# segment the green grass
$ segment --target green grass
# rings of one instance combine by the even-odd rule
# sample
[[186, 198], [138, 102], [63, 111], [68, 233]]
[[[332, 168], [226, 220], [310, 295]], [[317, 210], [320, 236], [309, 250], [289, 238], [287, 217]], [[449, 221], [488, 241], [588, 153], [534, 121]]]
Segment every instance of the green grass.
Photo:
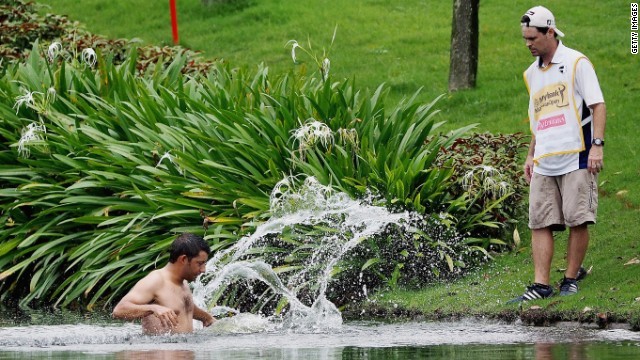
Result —
[[[389, 84], [392, 90], [390, 99], [397, 100], [423, 87], [421, 98], [428, 101], [447, 91], [451, 6], [451, 1], [428, 1], [408, 0], [400, 3], [375, 0], [346, 2], [310, 1], [254, 1], [245, 8], [234, 11], [214, 7], [204, 8], [196, 0], [178, 3], [181, 45], [202, 52], [206, 58], [222, 58], [236, 66], [254, 67], [263, 61], [274, 72], [288, 71], [294, 68], [286, 42], [294, 38], [304, 45], [309, 38], [317, 54], [329, 46], [334, 29], [337, 25], [337, 36], [330, 53], [332, 77], [353, 77], [360, 86], [372, 88], [383, 82]], [[575, 318], [586, 307], [623, 315], [640, 311], [637, 275], [640, 265], [623, 265], [629, 260], [640, 255], [637, 236], [640, 232], [640, 173], [637, 102], [640, 85], [640, 56], [630, 55], [629, 2], [582, 1], [578, 8], [573, 1], [559, 1], [552, 4], [558, 25], [566, 35], [565, 44], [584, 52], [596, 67], [607, 104], [608, 112], [605, 155], [605, 172], [601, 174], [599, 222], [592, 230], [592, 242], [585, 264], [593, 267], [593, 274], [582, 284], [580, 296], [540, 303], [549, 309], [573, 312]], [[523, 12], [537, 3], [523, 0], [509, 1], [481, 1], [480, 14], [480, 58], [477, 89], [447, 95], [439, 102], [440, 116], [452, 129], [478, 121], [481, 131], [504, 132], [527, 132], [526, 113], [527, 97], [521, 74], [532, 60], [522, 41], [518, 21]], [[456, 283], [430, 287], [420, 291], [386, 293], [383, 298], [402, 307], [442, 313], [473, 312], [499, 312], [505, 309], [503, 301], [520, 293], [533, 276], [525, 220], [518, 225], [526, 247], [520, 253], [501, 256], [491, 265]], [[171, 41], [168, 2], [115, 0], [107, 3], [96, 0], [40, 0], [51, 7], [50, 12], [66, 15], [85, 24], [88, 30], [109, 37], [140, 38], [147, 44], [169, 45]], [[553, 268], [562, 269], [566, 234], [559, 236]], [[315, 71], [311, 59], [301, 56], [309, 71]]]

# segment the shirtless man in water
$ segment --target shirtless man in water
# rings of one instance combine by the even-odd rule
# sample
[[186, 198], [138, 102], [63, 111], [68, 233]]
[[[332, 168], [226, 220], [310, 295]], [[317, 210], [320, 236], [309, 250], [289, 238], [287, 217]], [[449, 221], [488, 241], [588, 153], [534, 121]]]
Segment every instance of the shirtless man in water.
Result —
[[142, 327], [145, 334], [185, 333], [193, 331], [193, 319], [201, 321], [205, 327], [211, 325], [215, 319], [206, 311], [195, 306], [188, 283], [196, 279], [198, 275], [205, 272], [205, 266], [210, 252], [210, 248], [203, 238], [192, 234], [186, 233], [177, 237], [171, 245], [169, 262], [165, 267], [153, 271], [138, 282], [134, 286], [120, 301], [113, 310], [113, 318], [127, 320], [142, 319]]

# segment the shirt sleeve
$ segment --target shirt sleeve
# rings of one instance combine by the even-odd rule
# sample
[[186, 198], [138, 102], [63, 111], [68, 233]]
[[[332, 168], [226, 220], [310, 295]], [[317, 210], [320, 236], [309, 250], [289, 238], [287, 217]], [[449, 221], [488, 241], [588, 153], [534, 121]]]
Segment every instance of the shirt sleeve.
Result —
[[603, 95], [599, 83], [598, 79], [592, 64], [587, 58], [582, 58], [578, 60], [576, 71], [575, 86], [577, 91], [582, 97], [587, 105], [590, 106], [599, 103], [604, 103]]

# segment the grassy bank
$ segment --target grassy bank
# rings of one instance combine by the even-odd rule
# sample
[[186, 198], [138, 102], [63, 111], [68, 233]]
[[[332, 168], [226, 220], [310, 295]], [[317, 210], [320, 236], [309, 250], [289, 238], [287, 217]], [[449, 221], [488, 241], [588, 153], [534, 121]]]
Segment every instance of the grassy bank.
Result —
[[[290, 50], [284, 46], [289, 39], [296, 39], [303, 44], [308, 37], [318, 51], [329, 45], [334, 28], [338, 27], [336, 40], [330, 54], [333, 77], [355, 77], [357, 84], [372, 88], [384, 81], [392, 87], [392, 99], [398, 99], [424, 87], [422, 98], [431, 99], [447, 90], [451, 5], [449, 1], [425, 1], [409, 0], [399, 5], [376, 1], [357, 1], [346, 3], [330, 1], [278, 1], [256, 2], [242, 9], [201, 8], [199, 1], [179, 3], [181, 45], [197, 50], [211, 58], [223, 58], [235, 65], [252, 67], [263, 61], [274, 72], [292, 69]], [[640, 56], [631, 55], [629, 49], [629, 3], [620, 1], [606, 2], [592, 0], [582, 2], [580, 7], [569, 1], [554, 2], [553, 7], [560, 28], [566, 35], [565, 43], [586, 53], [596, 67], [607, 103], [608, 115], [605, 155], [605, 172], [601, 174], [599, 221], [592, 231], [592, 244], [585, 263], [593, 271], [582, 285], [578, 296], [541, 301], [537, 305], [552, 318], [594, 320], [598, 313], [608, 314], [612, 320], [636, 321], [640, 310], [638, 277], [640, 265], [626, 263], [640, 255], [638, 244], [640, 205], [638, 138], [637, 92], [640, 88]], [[448, 95], [439, 104], [441, 118], [452, 128], [478, 122], [482, 131], [505, 132], [528, 131], [525, 119], [527, 98], [521, 75], [522, 71], [532, 60], [522, 43], [518, 22], [521, 15], [534, 2], [519, 1], [482, 1], [481, 6], [480, 60], [477, 89]], [[430, 286], [418, 291], [392, 291], [378, 295], [374, 305], [389, 309], [397, 308], [443, 316], [457, 314], [519, 314], [518, 306], [505, 306], [504, 301], [521, 293], [533, 276], [525, 219], [518, 227], [523, 240], [522, 251], [497, 257], [494, 263], [455, 283]], [[134, 3], [118, 0], [106, 5], [99, 1], [47, 0], [52, 12], [69, 16], [84, 23], [88, 30], [111, 37], [140, 38], [147, 43], [169, 44], [171, 35], [167, 3], [148, 0]], [[566, 234], [559, 237], [553, 269], [562, 269]], [[308, 59], [301, 57], [306, 66], [313, 66]], [[554, 278], [563, 276], [559, 270]]]
[[[592, 271], [581, 283], [578, 295], [570, 297], [559, 297], [527, 303], [522, 307], [518, 304], [504, 304], [508, 300], [521, 294], [533, 277], [533, 266], [527, 240], [523, 251], [498, 257], [494, 262], [453, 283], [444, 283], [418, 290], [400, 290], [379, 294], [364, 306], [374, 313], [423, 314], [432, 319], [466, 316], [494, 317], [512, 319], [520, 317], [527, 322], [538, 324], [546, 324], [558, 321], [580, 321], [590, 323], [602, 321], [604, 325], [611, 322], [629, 323], [635, 330], [640, 330], [640, 302], [638, 298], [638, 264], [624, 265], [638, 255], [637, 236], [634, 229], [638, 218], [638, 210], [629, 210], [624, 203], [605, 198], [599, 223], [593, 228], [591, 245], [584, 265]], [[552, 281], [559, 281], [563, 275], [565, 264], [566, 232], [558, 237], [555, 256], [552, 265]], [[606, 229], [615, 229], [609, 233]]]

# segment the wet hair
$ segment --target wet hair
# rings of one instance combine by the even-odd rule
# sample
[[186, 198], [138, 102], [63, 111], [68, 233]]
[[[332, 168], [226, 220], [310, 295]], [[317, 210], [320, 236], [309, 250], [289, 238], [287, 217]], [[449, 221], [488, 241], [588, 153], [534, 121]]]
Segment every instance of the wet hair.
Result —
[[[524, 15], [521, 19], [521, 24], [530, 27], [529, 24], [531, 20], [529, 16], [528, 15]], [[550, 28], [551, 27], [535, 27], [537, 30], [543, 34], [547, 34]], [[554, 37], [558, 38], [558, 35], [554, 30]]]
[[176, 238], [171, 245], [169, 251], [170, 255], [169, 258], [169, 262], [173, 263], [182, 255], [186, 255], [189, 260], [199, 255], [202, 250], [209, 255], [211, 251], [210, 247], [202, 237], [191, 233], [183, 233]]

